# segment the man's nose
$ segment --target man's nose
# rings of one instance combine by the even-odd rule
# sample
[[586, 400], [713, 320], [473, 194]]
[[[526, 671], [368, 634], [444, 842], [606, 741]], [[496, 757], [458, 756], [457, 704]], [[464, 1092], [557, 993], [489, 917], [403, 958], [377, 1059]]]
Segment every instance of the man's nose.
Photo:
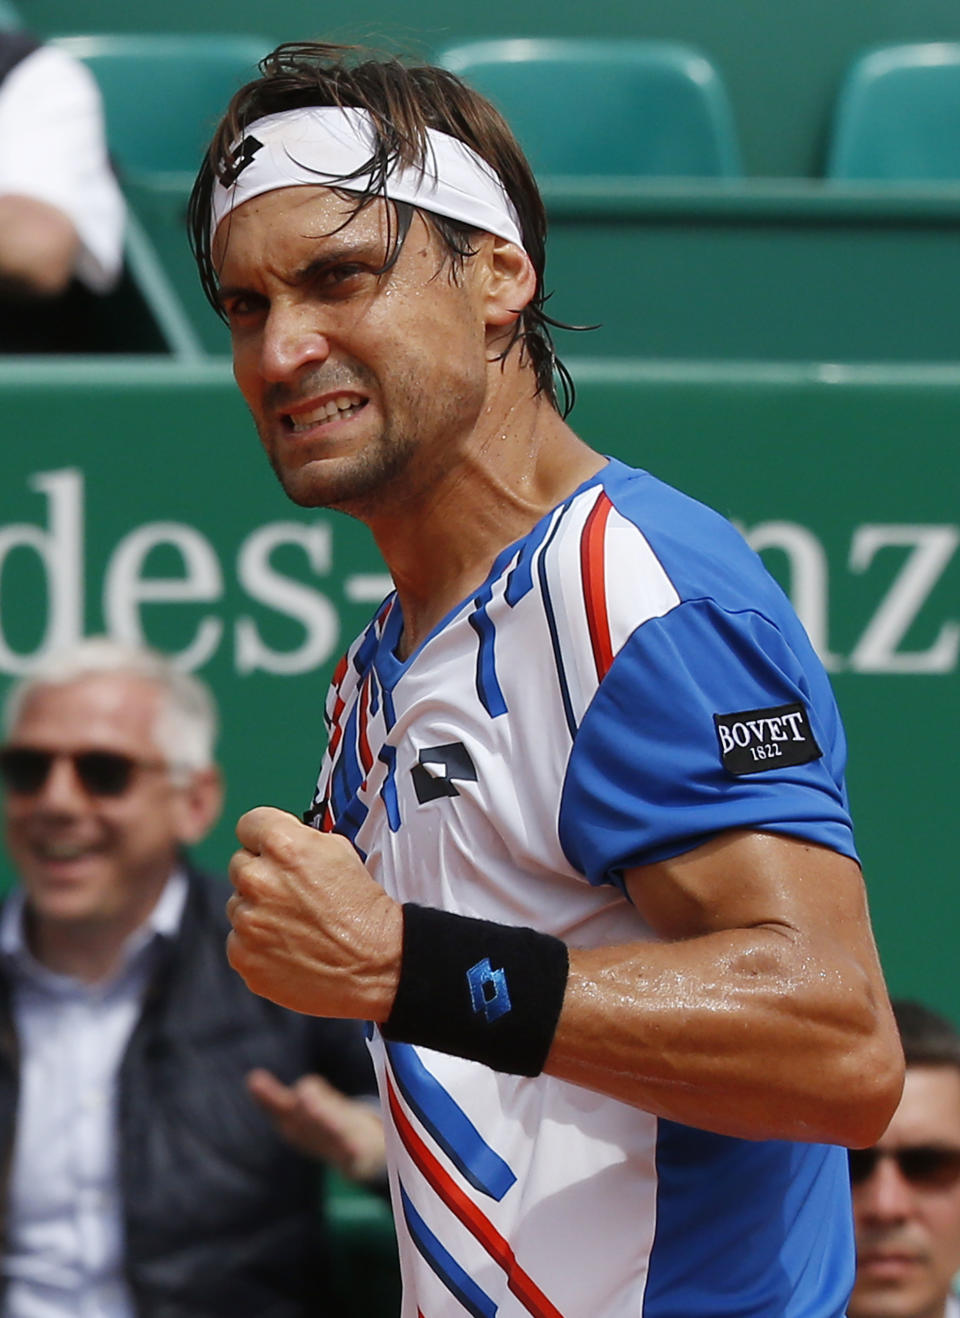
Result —
[[265, 322], [261, 347], [261, 374], [264, 380], [274, 383], [290, 380], [303, 365], [310, 364], [322, 364], [330, 356], [330, 340], [315, 307], [302, 303], [290, 305], [276, 301], [272, 306]]
[[895, 1159], [890, 1157], [881, 1157], [870, 1176], [854, 1190], [854, 1205], [857, 1216], [866, 1220], [889, 1222], [902, 1220], [909, 1216], [914, 1206], [914, 1190], [903, 1174]]
[[80, 781], [73, 761], [69, 755], [56, 755], [53, 759], [47, 776], [34, 798], [35, 806], [48, 811], [76, 810], [84, 807], [89, 798]]

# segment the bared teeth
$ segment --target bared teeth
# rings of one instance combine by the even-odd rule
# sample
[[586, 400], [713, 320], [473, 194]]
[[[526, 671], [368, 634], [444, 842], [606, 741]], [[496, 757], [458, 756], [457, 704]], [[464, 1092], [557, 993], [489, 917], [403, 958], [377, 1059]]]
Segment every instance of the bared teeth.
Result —
[[309, 411], [288, 417], [293, 432], [295, 433], [334, 419], [345, 418], [357, 411], [364, 405], [365, 400], [353, 395], [340, 395]]

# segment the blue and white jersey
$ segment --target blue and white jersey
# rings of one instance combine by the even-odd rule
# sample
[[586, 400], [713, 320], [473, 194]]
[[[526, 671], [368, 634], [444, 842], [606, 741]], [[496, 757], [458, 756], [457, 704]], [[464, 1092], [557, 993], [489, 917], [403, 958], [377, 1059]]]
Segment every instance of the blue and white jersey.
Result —
[[[844, 736], [826, 676], [788, 602], [740, 536], [724, 519], [644, 473], [613, 461], [498, 557], [483, 587], [448, 616], [408, 660], [395, 656], [403, 619], [392, 595], [337, 668], [327, 707], [330, 738], [309, 820], [351, 838], [374, 876], [393, 897], [476, 917], [537, 928], [580, 948], [654, 938], [622, 890], [623, 871], [694, 848], [726, 828], [757, 828], [788, 834], [855, 856], [843, 784]], [[551, 1077], [518, 1078], [427, 1049], [384, 1042], [375, 1030], [372, 1042], [386, 1117], [404, 1288], [403, 1318], [721, 1318], [841, 1318], [854, 1275], [846, 1155], [836, 1147], [720, 1137], [679, 1125]]]

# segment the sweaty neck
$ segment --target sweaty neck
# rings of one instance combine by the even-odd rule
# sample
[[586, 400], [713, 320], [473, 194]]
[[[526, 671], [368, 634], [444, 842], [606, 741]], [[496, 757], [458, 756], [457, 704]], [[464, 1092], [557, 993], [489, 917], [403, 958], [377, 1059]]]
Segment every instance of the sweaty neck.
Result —
[[403, 612], [404, 629], [399, 648], [400, 658], [410, 654], [449, 611], [485, 580], [500, 550], [523, 536], [548, 512], [605, 465], [605, 459], [582, 442], [545, 398], [528, 396], [516, 404], [490, 409], [455, 462], [415, 502], [371, 516], [367, 521], [391, 573]]

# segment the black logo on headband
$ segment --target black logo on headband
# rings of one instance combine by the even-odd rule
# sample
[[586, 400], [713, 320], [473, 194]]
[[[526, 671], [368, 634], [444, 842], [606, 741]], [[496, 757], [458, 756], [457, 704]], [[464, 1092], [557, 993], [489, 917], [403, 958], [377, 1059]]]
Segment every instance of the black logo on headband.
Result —
[[224, 171], [220, 177], [221, 184], [225, 187], [229, 187], [236, 183], [239, 176], [252, 161], [254, 156], [263, 146], [262, 142], [251, 135], [244, 138], [236, 155], [233, 164]]

